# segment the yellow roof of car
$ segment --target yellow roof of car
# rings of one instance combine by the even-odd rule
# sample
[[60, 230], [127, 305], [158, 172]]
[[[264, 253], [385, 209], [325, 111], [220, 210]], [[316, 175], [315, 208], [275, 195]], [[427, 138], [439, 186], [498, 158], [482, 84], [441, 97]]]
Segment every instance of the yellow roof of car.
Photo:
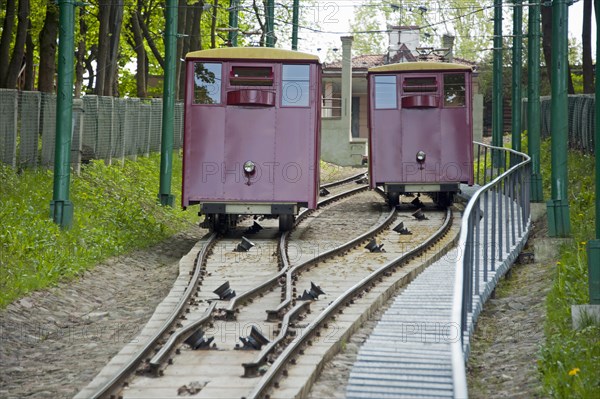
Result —
[[269, 60], [296, 60], [319, 61], [319, 57], [311, 54], [295, 51], [275, 48], [259, 47], [227, 47], [196, 51], [187, 53], [186, 59], [194, 58], [197, 59], [246, 59]]
[[421, 61], [423, 62], [410, 62], [391, 64], [369, 68], [367, 72], [386, 72], [409, 71], [421, 71], [444, 70], [451, 70], [472, 71], [472, 67], [467, 65], [452, 63]]

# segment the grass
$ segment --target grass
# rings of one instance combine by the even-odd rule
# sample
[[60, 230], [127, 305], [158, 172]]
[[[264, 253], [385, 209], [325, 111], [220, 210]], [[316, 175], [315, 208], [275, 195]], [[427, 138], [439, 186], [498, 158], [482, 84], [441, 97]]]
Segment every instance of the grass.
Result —
[[[571, 305], [589, 303], [586, 243], [595, 237], [594, 222], [595, 213], [594, 172], [595, 157], [575, 152], [570, 152], [568, 162], [570, 218], [574, 245], [564, 245], [560, 253], [560, 259], [556, 263], [555, 275], [547, 300], [547, 317], [545, 327], [546, 342], [542, 345], [538, 366], [541, 373], [545, 396], [557, 398], [600, 398], [600, 327], [591, 324], [578, 331], [572, 330], [571, 313]], [[541, 159], [545, 198], [550, 199], [550, 141], [542, 143]]]
[[[157, 203], [160, 157], [158, 153], [149, 157], [125, 162], [124, 166], [118, 165], [108, 166], [102, 161], [95, 161], [83, 167], [81, 176], [72, 176], [70, 195], [75, 211], [73, 227], [68, 230], [62, 230], [51, 220], [49, 208], [53, 190], [53, 175], [51, 171], [43, 169], [18, 172], [4, 164], [0, 164], [0, 222], [2, 226], [0, 233], [0, 309], [30, 292], [51, 286], [79, 275], [106, 258], [153, 245], [198, 222], [197, 209], [182, 211], [177, 200], [181, 194], [181, 157], [176, 154], [173, 158], [173, 175], [172, 192], [176, 198], [175, 208], [162, 207]], [[358, 172], [321, 161], [321, 174], [325, 181], [333, 181]]]
[[[62, 231], [50, 218], [49, 208], [52, 197], [53, 179], [52, 172], [47, 170], [27, 170], [19, 174], [11, 168], [0, 163], [0, 219], [2, 227], [0, 234], [0, 309], [31, 291], [41, 289], [78, 275], [104, 259], [138, 248], [144, 248], [159, 242], [197, 221], [197, 211], [183, 212], [178, 205], [173, 208], [161, 207], [157, 202], [160, 156], [156, 154], [146, 158], [140, 158], [136, 161], [126, 161], [124, 166], [117, 165], [107, 166], [101, 161], [94, 161], [83, 168], [80, 176], [72, 176], [70, 198], [74, 205], [75, 213], [73, 228]], [[181, 183], [181, 157], [174, 155], [172, 194], [179, 198]]]

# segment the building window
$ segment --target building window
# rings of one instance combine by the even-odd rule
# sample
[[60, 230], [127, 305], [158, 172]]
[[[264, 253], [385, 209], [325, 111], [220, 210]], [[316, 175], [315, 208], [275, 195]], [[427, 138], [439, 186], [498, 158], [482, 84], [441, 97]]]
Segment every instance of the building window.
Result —
[[466, 100], [465, 74], [445, 74], [444, 77], [444, 107], [464, 107]]
[[221, 63], [210, 63], [194, 62], [194, 104], [221, 104]]
[[375, 109], [397, 109], [397, 101], [396, 78], [395, 76], [374, 76], [375, 86]]
[[305, 107], [309, 105], [310, 95], [309, 96], [310, 70], [309, 65], [283, 65], [282, 78], [282, 86], [281, 105], [289, 107]]
[[322, 118], [341, 118], [341, 88], [340, 83], [331, 81], [324, 81], [322, 87], [323, 92], [322, 95]]

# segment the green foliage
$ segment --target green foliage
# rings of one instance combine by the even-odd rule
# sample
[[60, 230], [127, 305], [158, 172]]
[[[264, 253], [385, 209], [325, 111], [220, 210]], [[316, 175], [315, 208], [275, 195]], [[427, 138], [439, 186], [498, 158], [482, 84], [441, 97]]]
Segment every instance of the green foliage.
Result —
[[[489, 37], [492, 33], [493, 25], [488, 21], [492, 16], [493, 9], [482, 2], [478, 4], [471, 1], [459, 0], [426, 0], [408, 6], [399, 1], [389, 1], [384, 4], [379, 0], [366, 0], [362, 6], [357, 6], [354, 21], [351, 26], [355, 39], [353, 47], [358, 54], [381, 54], [387, 51], [388, 38], [386, 34], [378, 31], [386, 30], [386, 25], [403, 26], [420, 26], [420, 47], [440, 47], [443, 34], [451, 31], [455, 35], [454, 56], [478, 62], [486, 52], [482, 50], [489, 48]], [[371, 33], [357, 33], [366, 31]]]
[[575, 94], [582, 94], [583, 92], [583, 76], [582, 74], [578, 74], [572, 73], [571, 75]]
[[[59, 281], [76, 276], [105, 258], [152, 245], [187, 227], [197, 219], [196, 212], [162, 207], [157, 203], [160, 157], [157, 153], [150, 157], [126, 162], [124, 166], [107, 166], [101, 161], [94, 161], [82, 169], [81, 176], [72, 178], [71, 197], [75, 210], [74, 226], [69, 230], [63, 231], [49, 218], [49, 206], [52, 195], [53, 175], [47, 170], [28, 171], [18, 174], [6, 165], [0, 164], [0, 218], [2, 225], [0, 236], [0, 308], [30, 291], [49, 286]], [[180, 197], [181, 158], [175, 155], [173, 169], [173, 194]]]
[[[594, 172], [594, 157], [574, 152], [569, 153], [569, 197], [572, 232], [574, 244], [562, 246], [560, 259], [556, 264], [555, 276], [551, 290], [547, 298], [547, 317], [545, 326], [546, 340], [540, 351], [539, 369], [541, 373], [545, 391], [548, 396], [558, 398], [596, 398], [600, 396], [600, 327], [591, 325], [579, 331], [572, 330], [571, 305], [589, 303], [586, 242], [594, 237], [594, 224], [589, 222], [595, 218]], [[542, 174], [544, 178], [544, 196], [550, 199], [550, 141], [546, 140], [542, 145]]]

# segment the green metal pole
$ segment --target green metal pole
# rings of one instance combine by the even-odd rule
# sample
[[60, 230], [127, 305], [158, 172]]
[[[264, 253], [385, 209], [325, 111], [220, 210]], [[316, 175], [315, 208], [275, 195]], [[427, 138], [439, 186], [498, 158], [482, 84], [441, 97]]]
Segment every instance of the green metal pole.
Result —
[[293, 3], [293, 20], [292, 41], [292, 50], [297, 50], [298, 48], [298, 38], [299, 16], [299, 0], [294, 0]]
[[552, 144], [551, 148], [552, 166], [552, 200], [547, 201], [549, 236], [554, 237], [566, 237], [570, 235], [570, 216], [568, 198], [567, 142], [568, 134], [568, 98], [567, 91], [568, 57], [568, 11], [567, 0], [553, 0], [552, 51], [551, 113]]
[[238, 47], [237, 37], [238, 39], [238, 16], [239, 0], [230, 0], [229, 24], [230, 29], [229, 34], [229, 41], [232, 47]]
[[512, 148], [517, 151], [521, 151], [521, 134], [522, 132], [521, 123], [522, 111], [521, 113], [522, 91], [521, 87], [522, 83], [522, 56], [523, 46], [522, 39], [522, 22], [523, 18], [522, 13], [522, 0], [514, 0], [513, 19], [513, 38], [512, 61], [513, 61], [512, 74]]
[[540, 100], [540, 39], [541, 41], [540, 28], [541, 8], [539, 2], [535, 2], [529, 9], [528, 22], [528, 101], [528, 116], [527, 120], [528, 124], [528, 152], [532, 160], [531, 191], [531, 202], [543, 202], [543, 196], [540, 155], [541, 141], [540, 137], [541, 133]]
[[597, 41], [596, 48], [595, 101], [595, 192], [596, 196], [595, 201], [595, 208], [596, 212], [595, 223], [596, 240], [591, 240], [587, 242], [588, 265], [588, 287], [590, 300], [590, 304], [600, 305], [600, 163], [598, 155], [600, 151], [600, 70], [599, 66], [600, 60], [600, 29], [600, 0], [595, 0], [596, 23]]
[[53, 199], [50, 205], [50, 212], [54, 222], [64, 228], [68, 228], [72, 225], [73, 217], [73, 205], [69, 198], [70, 174], [70, 156], [72, 136], [73, 72], [74, 46], [74, 0], [59, 0], [59, 40], [57, 97], [55, 155], [54, 170]]
[[267, 29], [266, 36], [266, 47], [274, 47], [275, 42], [274, 29], [274, 0], [267, 0], [267, 5], [266, 28]]
[[163, 99], [163, 112], [161, 146], [160, 183], [159, 196], [160, 203], [164, 206], [173, 206], [174, 202], [174, 197], [171, 193], [173, 146], [174, 118], [174, 109], [176, 66], [176, 41], [177, 37], [176, 33], [177, 23], [177, 0], [167, 0], [166, 11], [165, 50], [165, 61]]
[[[493, 50], [493, 72], [492, 127], [492, 145], [501, 147], [503, 143], [503, 113], [502, 72], [502, 57], [503, 53], [502, 32], [502, 0], [494, 0], [494, 27]], [[494, 167], [498, 167], [502, 165], [501, 157], [499, 152], [493, 151], [493, 163]]]

